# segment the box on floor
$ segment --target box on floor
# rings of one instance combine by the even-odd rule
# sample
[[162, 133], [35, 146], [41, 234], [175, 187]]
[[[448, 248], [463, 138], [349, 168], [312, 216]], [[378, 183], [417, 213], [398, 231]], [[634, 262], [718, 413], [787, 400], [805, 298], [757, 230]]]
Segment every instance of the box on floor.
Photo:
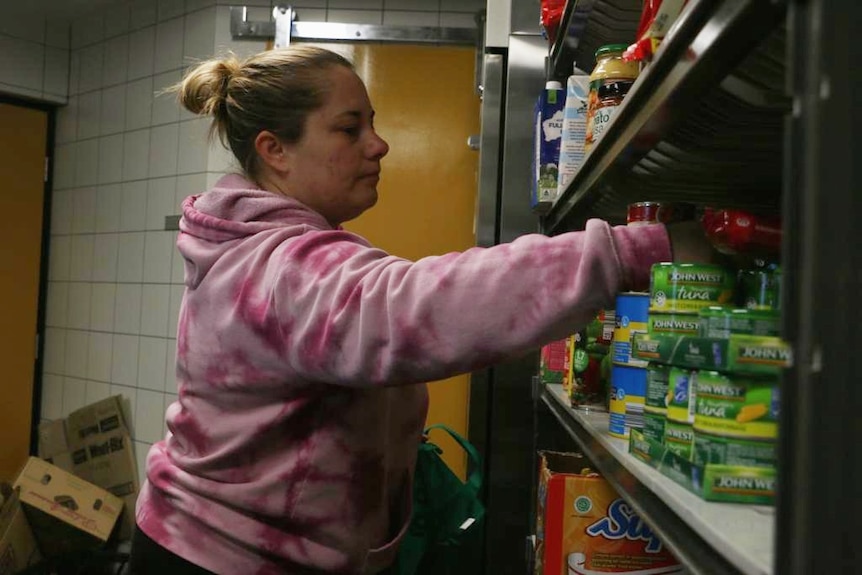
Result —
[[30, 457], [16, 479], [13, 487], [18, 490], [18, 496], [41, 553], [48, 557], [68, 552], [100, 546], [109, 540], [123, 508], [123, 501], [103, 489], [36, 457]]
[[651, 529], [617, 493], [607, 481], [588, 469], [589, 462], [579, 454], [541, 451], [538, 487], [537, 516], [537, 537], [535, 575], [587, 575], [591, 573], [626, 574], [640, 573], [683, 574], [684, 570]]
[[3, 502], [0, 506], [0, 575], [10, 575], [17, 573], [38, 562], [41, 558], [35, 539], [20, 502], [18, 492], [10, 489], [6, 493]]
[[56, 420], [40, 425], [39, 456], [51, 461], [59, 467], [110, 492], [123, 500], [124, 505], [119, 534], [121, 540], [130, 539], [134, 526], [134, 512], [139, 485], [137, 465], [133, 445], [123, 413], [122, 396], [116, 395], [94, 403], [74, 411], [65, 419]]

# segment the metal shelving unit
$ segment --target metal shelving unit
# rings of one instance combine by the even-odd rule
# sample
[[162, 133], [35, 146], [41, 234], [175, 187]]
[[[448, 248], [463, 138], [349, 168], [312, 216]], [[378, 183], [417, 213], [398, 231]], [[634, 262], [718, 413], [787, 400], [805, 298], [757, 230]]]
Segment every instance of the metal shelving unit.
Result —
[[[600, 217], [616, 222], [623, 221], [627, 204], [640, 200], [693, 201], [728, 207], [778, 211], [781, 193], [781, 161], [784, 118], [791, 108], [785, 85], [785, 3], [754, 0], [689, 1], [654, 58], [641, 74], [602, 138], [586, 158], [582, 167], [542, 224], [547, 234], [581, 227], [587, 217]], [[555, 77], [565, 80], [574, 61], [582, 70], [592, 67], [592, 51], [596, 45], [621, 40], [619, 28], [607, 32], [606, 11], [641, 4], [622, 0], [605, 2], [572, 0], [566, 11], [565, 28], [582, 32], [585, 41], [560, 38], [552, 49], [550, 69]], [[623, 25], [628, 43], [634, 37], [637, 20]]]
[[[787, 118], [791, 112], [787, 64], [787, 2], [751, 0], [690, 0], [651, 62], [643, 71], [607, 129], [553, 209], [542, 220], [542, 230], [549, 235], [582, 228], [585, 221], [596, 216], [618, 224], [624, 221], [627, 204], [637, 201], [681, 201], [775, 213], [781, 211]], [[540, 398], [559, 425], [617, 490], [651, 526], [693, 575], [770, 575], [775, 568], [775, 507], [706, 502], [628, 454], [628, 443], [609, 436], [607, 414], [572, 411], [558, 386], [547, 386]], [[550, 51], [548, 70], [551, 77], [564, 81], [574, 66], [584, 71], [592, 69], [595, 49], [602, 44], [633, 41], [640, 13], [641, 0], [570, 0], [563, 15], [562, 33]]]
[[615, 438], [608, 433], [608, 413], [572, 410], [561, 385], [547, 385], [540, 397], [561, 425], [576, 441], [598, 470], [650, 525], [691, 573], [715, 575], [742, 573], [749, 575], [766, 575], [772, 572], [773, 556], [774, 511], [773, 507], [708, 502], [680, 486], [656, 470], [629, 455], [627, 441]]

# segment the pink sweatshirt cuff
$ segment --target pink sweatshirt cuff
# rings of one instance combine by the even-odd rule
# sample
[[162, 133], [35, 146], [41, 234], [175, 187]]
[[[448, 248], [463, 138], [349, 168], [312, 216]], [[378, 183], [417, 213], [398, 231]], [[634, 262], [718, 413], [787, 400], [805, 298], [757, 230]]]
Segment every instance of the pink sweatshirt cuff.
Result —
[[648, 289], [650, 280], [650, 268], [655, 263], [672, 261], [672, 253], [669, 239], [665, 226], [659, 225], [623, 226], [612, 227], [612, 232], [617, 251], [622, 266], [624, 290], [640, 291]]

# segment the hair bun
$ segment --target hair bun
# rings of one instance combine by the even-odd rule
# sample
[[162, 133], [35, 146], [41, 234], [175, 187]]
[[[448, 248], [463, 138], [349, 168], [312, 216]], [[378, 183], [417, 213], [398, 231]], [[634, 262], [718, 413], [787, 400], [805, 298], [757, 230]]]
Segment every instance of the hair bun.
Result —
[[184, 107], [191, 112], [198, 115], [212, 115], [217, 113], [227, 96], [229, 82], [241, 70], [241, 63], [235, 55], [232, 54], [223, 58], [205, 61], [189, 71], [179, 85], [179, 100]]

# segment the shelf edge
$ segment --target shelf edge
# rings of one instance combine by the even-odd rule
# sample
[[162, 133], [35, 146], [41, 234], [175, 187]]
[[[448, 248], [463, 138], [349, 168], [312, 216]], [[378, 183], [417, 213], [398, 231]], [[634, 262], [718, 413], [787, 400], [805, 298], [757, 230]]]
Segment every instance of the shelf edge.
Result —
[[650, 526], [692, 575], [742, 575], [745, 574], [691, 528], [657, 495], [626, 469], [618, 459], [595, 439], [590, 432], [573, 418], [546, 388], [540, 397], [564, 429], [576, 442], [600, 473]]

